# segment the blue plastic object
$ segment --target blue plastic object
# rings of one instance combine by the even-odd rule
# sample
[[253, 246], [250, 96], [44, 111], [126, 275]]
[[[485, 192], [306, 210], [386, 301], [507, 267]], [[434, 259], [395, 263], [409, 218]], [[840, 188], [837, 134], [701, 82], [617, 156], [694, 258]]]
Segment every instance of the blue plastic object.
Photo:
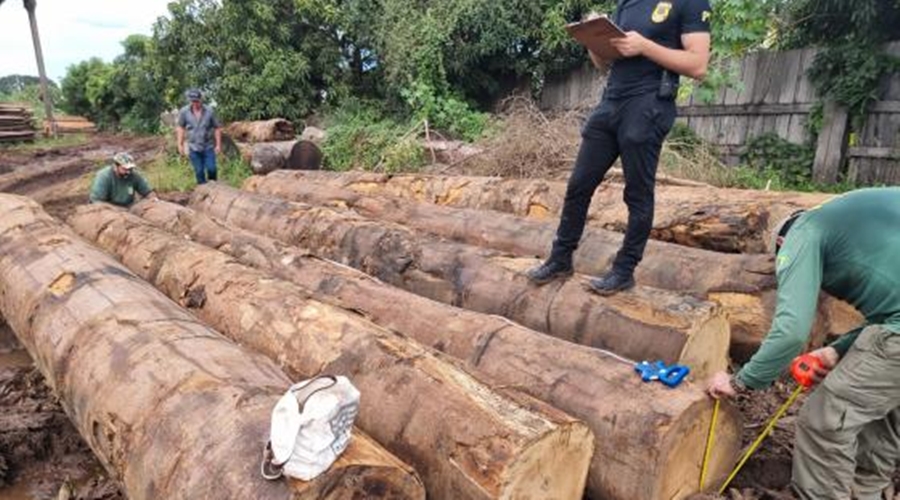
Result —
[[678, 386], [690, 372], [689, 366], [674, 364], [668, 367], [663, 361], [657, 361], [652, 363], [647, 361], [641, 361], [634, 366], [635, 370], [641, 377], [643, 382], [659, 381], [668, 387], [673, 388]]

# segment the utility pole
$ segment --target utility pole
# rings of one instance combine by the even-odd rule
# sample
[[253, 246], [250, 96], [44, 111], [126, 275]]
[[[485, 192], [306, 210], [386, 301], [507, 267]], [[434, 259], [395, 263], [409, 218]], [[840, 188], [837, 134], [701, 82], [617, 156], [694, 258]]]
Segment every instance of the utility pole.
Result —
[[48, 81], [46, 75], [35, 12], [36, 8], [36, 0], [23, 0], [24, 6], [28, 13], [35, 52], [39, 73], [40, 83], [45, 110], [45, 120], [49, 125], [50, 129], [50, 133], [53, 138], [57, 138], [57, 127], [53, 115], [53, 110], [52, 99], [49, 92]]

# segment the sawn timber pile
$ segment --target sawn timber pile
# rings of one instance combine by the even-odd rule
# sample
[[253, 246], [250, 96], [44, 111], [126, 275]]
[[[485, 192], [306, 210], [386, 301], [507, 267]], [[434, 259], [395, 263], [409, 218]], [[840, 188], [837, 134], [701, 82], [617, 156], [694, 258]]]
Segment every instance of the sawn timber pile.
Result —
[[36, 135], [36, 129], [33, 116], [31, 110], [23, 105], [4, 103], [0, 103], [0, 143], [11, 142], [30, 142], [34, 140]]
[[[193, 210], [170, 203], [144, 201], [130, 210], [148, 221], [177, 235], [229, 253], [240, 261], [296, 283], [324, 301], [362, 313], [372, 321], [460, 359], [473, 373], [490, 384], [515, 387], [585, 421], [595, 433], [595, 451], [588, 482], [588, 493], [592, 498], [666, 500], [684, 498], [696, 489], [703, 443], [711, 414], [711, 403], [699, 386], [685, 385], [676, 390], [641, 383], [630, 367], [598, 351], [550, 337], [497, 317], [452, 307], [385, 284], [351, 268], [320, 259], [299, 248], [221, 223]], [[710, 468], [710, 478], [723, 476], [733, 463], [739, 446], [740, 425], [733, 408], [722, 412]]]
[[634, 359], [657, 359], [688, 364], [701, 377], [726, 367], [729, 342], [729, 327], [719, 306], [687, 295], [643, 287], [605, 299], [589, 292], [578, 279], [536, 288], [522, 274], [522, 270], [537, 263], [532, 259], [518, 259], [480, 248], [440, 240], [416, 233], [398, 225], [368, 220], [350, 212], [299, 204], [237, 190], [221, 185], [203, 185], [194, 190], [191, 206], [224, 221], [307, 248], [316, 254], [348, 264], [397, 286], [430, 298], [476, 311], [502, 315], [526, 326], [570, 341], [611, 350]]
[[[811, 208], [829, 199], [834, 195], [744, 190], [697, 186], [658, 185], [656, 189], [656, 202], [652, 238], [716, 251], [740, 253], [761, 253], [766, 251], [774, 225], [797, 209]], [[558, 220], [565, 196], [566, 183], [553, 181], [460, 176], [396, 175], [355, 172], [337, 174], [328, 172], [306, 172], [303, 178], [369, 194], [380, 193], [442, 205], [506, 212], [534, 218]], [[608, 229], [623, 232], [627, 224], [627, 207], [623, 202], [623, 184], [606, 182], [595, 193], [588, 215], [589, 224]]]
[[270, 411], [290, 381], [272, 361], [243, 349], [206, 326], [101, 251], [86, 244], [69, 229], [42, 211], [35, 202], [18, 196], [0, 194], [0, 312], [23, 343], [83, 437], [111, 475], [121, 482], [130, 499], [308, 499], [365, 497], [375, 491], [383, 491], [389, 499], [424, 499], [424, 491], [413, 471], [360, 432], [347, 451], [329, 471], [312, 482], [267, 482], [258, 475], [258, 460], [268, 433]]
[[[334, 186], [331, 182], [322, 183], [304, 173], [282, 171], [248, 179], [243, 186], [245, 190], [311, 204], [350, 209], [365, 217], [393, 222], [453, 240], [507, 252], [520, 256], [547, 256], [556, 230], [555, 222], [522, 217], [509, 214], [437, 205], [389, 196], [370, 195]], [[757, 349], [768, 330], [774, 309], [775, 293], [774, 262], [768, 254], [728, 254], [650, 240], [636, 274], [637, 283], [673, 291], [686, 292], [721, 303], [731, 326], [732, 356], [743, 361]], [[576, 271], [597, 276], [608, 270], [622, 242], [622, 234], [590, 226], [586, 231], [575, 257]], [[822, 293], [817, 320], [813, 329], [813, 345], [818, 344], [829, 335], [841, 334], [860, 324], [863, 319], [847, 304]]]
[[298, 286], [238, 263], [226, 254], [157, 229], [136, 216], [107, 205], [82, 206], [69, 220], [78, 233], [116, 255], [130, 268], [175, 299], [185, 298], [188, 307], [204, 320], [238, 342], [277, 360], [294, 378], [308, 378], [321, 373], [347, 374], [362, 393], [359, 426], [421, 473], [430, 499], [467, 499], [574, 500], [582, 497], [594, 443], [589, 428], [554, 408], [525, 395], [507, 390], [494, 392], [451, 363], [450, 358], [431, 351], [356, 314], [316, 300]]

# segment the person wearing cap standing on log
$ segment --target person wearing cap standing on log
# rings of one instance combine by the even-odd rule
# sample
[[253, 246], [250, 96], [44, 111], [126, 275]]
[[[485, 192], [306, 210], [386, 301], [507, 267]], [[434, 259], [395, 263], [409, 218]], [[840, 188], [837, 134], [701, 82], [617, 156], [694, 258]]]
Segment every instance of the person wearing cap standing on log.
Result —
[[812, 351], [824, 367], [814, 377], [821, 382], [807, 399], [798, 416], [793, 459], [792, 486], [802, 500], [870, 500], [881, 499], [900, 460], [900, 187], [857, 190], [838, 197], [807, 212], [795, 214], [778, 227], [773, 245], [776, 252], [777, 302], [771, 330], [755, 355], [733, 378], [723, 371], [711, 377], [707, 391], [715, 398], [733, 397], [738, 390], [762, 389], [770, 385], [805, 348], [816, 313], [820, 289], [855, 306], [866, 318], [865, 325], [844, 335], [829, 346]]
[[136, 171], [136, 163], [130, 154], [122, 152], [113, 156], [113, 165], [104, 167], [96, 175], [92, 184], [89, 199], [90, 203], [105, 202], [124, 207], [129, 207], [134, 203], [136, 192], [143, 197], [155, 200], [158, 199], [156, 194], [143, 176]]
[[[183, 156], [188, 156], [194, 170], [197, 184], [203, 184], [210, 180], [217, 180], [217, 170], [216, 155], [222, 152], [222, 134], [221, 125], [212, 109], [202, 103], [202, 93], [197, 89], [190, 89], [186, 94], [190, 104], [181, 109], [177, 118], [176, 137], [179, 153]], [[187, 138], [187, 148], [184, 146]]]
[[711, 12], [709, 0], [660, 1], [656, 0], [619, 0], [613, 20], [627, 35], [612, 42], [622, 57], [613, 61], [605, 61], [589, 50], [592, 61], [601, 70], [611, 67], [601, 103], [591, 113], [582, 130], [582, 143], [569, 181], [558, 229], [549, 258], [544, 263], [526, 272], [531, 281], [541, 285], [573, 274], [572, 257], [583, 234], [587, 213], [593, 194], [616, 159], [621, 157], [625, 180], [624, 198], [629, 214], [624, 240], [610, 270], [603, 276], [589, 281], [590, 290], [603, 295], [610, 295], [634, 286], [634, 270], [642, 258], [653, 224], [655, 177], [661, 146], [676, 117], [675, 99], [680, 75], [702, 80], [707, 70], [710, 51], [709, 23]]

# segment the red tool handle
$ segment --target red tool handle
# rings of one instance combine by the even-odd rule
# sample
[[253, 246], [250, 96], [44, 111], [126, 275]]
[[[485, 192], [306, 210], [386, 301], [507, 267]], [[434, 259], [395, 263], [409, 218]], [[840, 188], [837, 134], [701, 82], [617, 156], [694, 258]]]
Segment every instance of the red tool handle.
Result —
[[812, 386], [815, 382], [815, 374], [817, 370], [823, 368], [821, 360], [817, 357], [811, 354], [804, 354], [794, 359], [791, 366], [791, 373], [796, 382], [803, 387], [808, 388]]

